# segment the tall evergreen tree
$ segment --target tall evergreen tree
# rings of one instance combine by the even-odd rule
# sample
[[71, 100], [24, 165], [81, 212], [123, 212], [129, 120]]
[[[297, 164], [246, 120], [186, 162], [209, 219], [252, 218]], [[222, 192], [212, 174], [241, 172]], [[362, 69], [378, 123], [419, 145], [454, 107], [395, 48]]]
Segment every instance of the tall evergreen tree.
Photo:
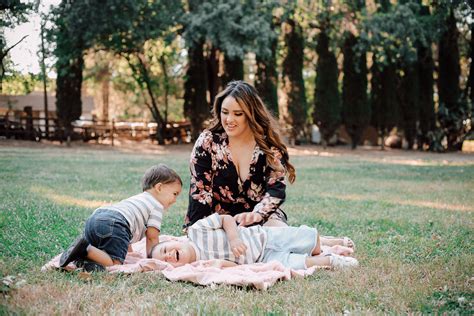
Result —
[[287, 107], [289, 115], [288, 120], [292, 128], [291, 133], [291, 139], [296, 142], [299, 142], [300, 135], [304, 132], [304, 127], [307, 120], [307, 104], [303, 76], [304, 39], [301, 26], [294, 19], [290, 18], [285, 21], [283, 30], [285, 46], [286, 50], [282, 65], [283, 88], [287, 97]]
[[354, 50], [358, 40], [354, 34], [347, 32], [343, 48], [344, 59], [343, 66], [344, 75], [343, 80], [343, 89], [342, 98], [343, 102], [342, 115], [342, 120], [351, 138], [352, 148], [355, 149], [360, 140], [362, 134], [364, 130], [370, 122], [370, 105], [367, 96], [367, 64], [365, 51], [357, 54]]
[[470, 99], [471, 105], [471, 111], [474, 110], [472, 107], [474, 107], [474, 23], [472, 23], [470, 29], [471, 33], [470, 46], [470, 52], [469, 54], [471, 62], [470, 61], [470, 66], [468, 80], [466, 86], [466, 91], [465, 95]]
[[336, 130], [339, 126], [341, 121], [341, 114], [342, 108], [338, 86], [338, 65], [334, 53], [329, 50], [328, 26], [321, 26], [319, 36], [318, 34], [316, 51], [318, 55], [318, 59], [316, 69], [316, 77], [314, 99], [314, 103], [313, 122], [319, 126], [324, 146], [334, 134]]
[[[276, 58], [278, 42], [276, 34], [271, 42], [271, 54], [267, 57], [261, 54], [257, 54], [256, 57], [257, 70], [255, 76], [255, 87], [272, 113], [278, 118], [279, 114], [277, 90], [278, 81], [277, 62]], [[275, 26], [273, 23], [273, 32], [275, 32]]]
[[371, 69], [372, 76], [371, 83], [371, 124], [376, 128], [381, 139], [381, 147], [384, 148], [385, 137], [398, 122], [399, 112], [398, 107], [398, 103], [396, 95], [397, 82], [396, 69], [395, 65], [392, 63], [383, 67], [382, 68], [377, 60], [377, 57], [374, 53], [373, 58], [373, 63]]
[[438, 118], [442, 126], [447, 133], [448, 150], [458, 150], [462, 144], [460, 137], [463, 126], [462, 120], [464, 116], [463, 110], [463, 105], [460, 99], [460, 91], [459, 80], [460, 76], [459, 49], [458, 43], [459, 31], [456, 24], [456, 20], [453, 9], [449, 8], [445, 23], [445, 28], [441, 36], [438, 49], [439, 53], [439, 64], [438, 85], [439, 103]]
[[[429, 141], [427, 137], [428, 133], [433, 131], [436, 127], [434, 101], [434, 80], [433, 76], [434, 70], [434, 63], [431, 46], [431, 41], [425, 44], [421, 44], [417, 51], [418, 55], [419, 88], [419, 135], [418, 144], [420, 151], [424, 145], [428, 145]], [[428, 6], [421, 6], [421, 16], [426, 16], [430, 15]]]
[[405, 138], [408, 144], [408, 149], [412, 149], [415, 141], [417, 129], [417, 124], [419, 117], [419, 74], [417, 66], [417, 63], [411, 63], [402, 67], [403, 72], [401, 77], [399, 79], [399, 84], [398, 91], [401, 116], [402, 117], [401, 124], [403, 128]]
[[[269, 22], [262, 10], [275, 5], [271, 2], [231, 0], [227, 1], [215, 0], [204, 1], [196, 1], [195, 9], [189, 11], [183, 18], [183, 23], [185, 27], [184, 36], [187, 41], [205, 39], [205, 54], [208, 66], [208, 86], [211, 105], [215, 96], [222, 85], [231, 80], [238, 80], [243, 79], [244, 72], [243, 61], [246, 53], [251, 52], [259, 54], [269, 54], [271, 27]], [[219, 64], [223, 59], [224, 65]], [[224, 73], [219, 72], [223, 67]]]

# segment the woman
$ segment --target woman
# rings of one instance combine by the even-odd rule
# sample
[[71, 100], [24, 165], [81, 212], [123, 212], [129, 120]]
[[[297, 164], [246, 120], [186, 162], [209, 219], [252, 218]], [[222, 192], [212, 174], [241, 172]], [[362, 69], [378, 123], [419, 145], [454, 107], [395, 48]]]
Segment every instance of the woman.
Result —
[[242, 81], [233, 81], [228, 84], [225, 90], [216, 96], [213, 108], [213, 121], [210, 128], [202, 133], [196, 142], [191, 155], [190, 166], [191, 176], [189, 206], [185, 221], [186, 227], [213, 213], [232, 215], [241, 226], [260, 224], [271, 226], [287, 226], [287, 215], [279, 208], [285, 199], [285, 175], [292, 184], [295, 180], [295, 169], [289, 161], [287, 148], [282, 142], [278, 133], [277, 123], [265, 106], [254, 87]]

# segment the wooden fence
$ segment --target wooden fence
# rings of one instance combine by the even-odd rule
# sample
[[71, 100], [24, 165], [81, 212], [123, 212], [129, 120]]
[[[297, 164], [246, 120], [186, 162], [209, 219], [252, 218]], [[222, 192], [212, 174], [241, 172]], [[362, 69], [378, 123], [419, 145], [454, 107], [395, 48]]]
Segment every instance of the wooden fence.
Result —
[[[37, 111], [32, 111], [30, 107], [25, 107], [24, 111], [0, 109], [0, 137], [39, 141], [42, 139], [62, 141], [66, 141], [66, 134], [64, 129], [58, 123], [56, 113], [52, 112], [48, 113], [48, 120]], [[147, 139], [156, 140], [158, 126], [156, 122], [136, 121], [125, 121], [113, 120], [109, 121], [89, 120], [80, 120], [73, 122], [73, 131], [70, 136], [72, 140], [81, 140], [85, 142], [92, 141], [102, 142], [105, 140], [113, 146], [116, 139], [124, 139], [140, 141]], [[169, 122], [164, 131], [164, 139], [166, 144], [175, 143], [189, 143], [191, 140], [191, 127], [189, 122]]]

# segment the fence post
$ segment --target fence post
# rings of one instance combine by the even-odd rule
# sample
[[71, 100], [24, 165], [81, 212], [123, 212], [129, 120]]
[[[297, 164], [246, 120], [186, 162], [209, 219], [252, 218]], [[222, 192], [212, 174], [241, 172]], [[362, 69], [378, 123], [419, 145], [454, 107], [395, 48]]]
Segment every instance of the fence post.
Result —
[[112, 123], [111, 136], [111, 145], [114, 146], [114, 141], [115, 125], [115, 119], [116, 118], [112, 119]]
[[33, 140], [34, 139], [33, 130], [33, 121], [32, 106], [25, 106], [24, 109], [25, 115], [26, 113], [26, 123], [25, 127], [26, 133], [25, 137], [29, 140]]
[[5, 125], [6, 131], [5, 129], [6, 138], [8, 139], [10, 136], [10, 129], [9, 112], [11, 111], [7, 110], [7, 112], [4, 117], [5, 119]]

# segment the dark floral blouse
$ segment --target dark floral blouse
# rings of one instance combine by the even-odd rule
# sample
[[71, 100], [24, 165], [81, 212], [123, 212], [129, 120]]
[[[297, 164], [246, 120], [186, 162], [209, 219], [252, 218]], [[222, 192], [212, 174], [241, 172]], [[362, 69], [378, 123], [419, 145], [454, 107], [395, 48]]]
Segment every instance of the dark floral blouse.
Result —
[[[190, 160], [190, 170], [191, 174], [189, 204], [185, 224], [189, 225], [213, 213], [235, 215], [240, 213], [253, 211], [259, 213], [265, 221], [275, 212], [284, 201], [286, 188], [284, 171], [276, 171], [267, 165], [265, 153], [256, 145], [254, 150], [247, 179], [242, 183], [232, 159], [228, 144], [228, 138], [226, 133], [213, 133], [207, 130], [199, 136], [193, 149]], [[277, 161], [281, 164], [281, 153], [273, 148]]]

